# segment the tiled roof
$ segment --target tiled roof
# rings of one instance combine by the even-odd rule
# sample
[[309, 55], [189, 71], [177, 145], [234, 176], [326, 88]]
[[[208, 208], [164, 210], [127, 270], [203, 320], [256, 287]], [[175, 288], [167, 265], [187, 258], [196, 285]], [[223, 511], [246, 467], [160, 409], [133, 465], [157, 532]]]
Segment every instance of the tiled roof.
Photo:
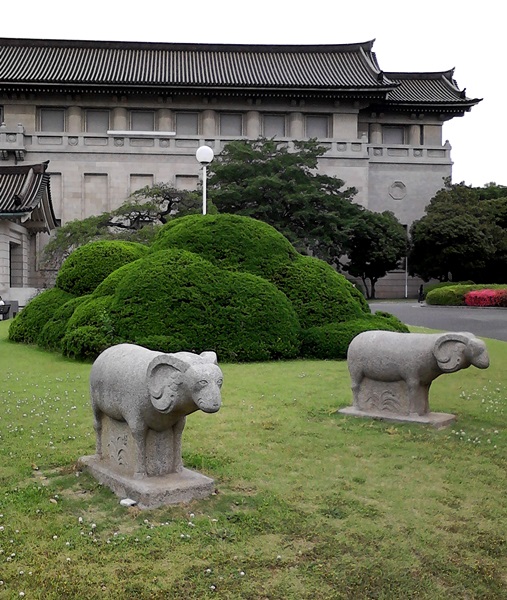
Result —
[[130, 86], [212, 88], [282, 88], [312, 90], [385, 90], [393, 87], [389, 79], [380, 80], [378, 67], [372, 48], [373, 42], [355, 44], [306, 46], [274, 45], [165, 44], [122, 42], [104, 42], [0, 39], [0, 81], [2, 86], [47, 86], [53, 84], [69, 86]]
[[18, 39], [0, 38], [0, 89], [18, 91], [58, 91], [64, 93], [78, 90], [173, 93], [191, 92], [221, 94], [238, 94], [243, 93], [293, 95], [317, 94], [335, 98], [346, 97], [368, 98], [374, 103], [401, 109], [408, 106], [445, 107], [447, 111], [462, 112], [477, 103], [479, 99], [467, 99], [454, 80], [452, 71], [433, 73], [402, 73], [381, 71], [372, 48], [374, 42], [334, 45], [281, 45], [171, 44], [161, 43]]
[[404, 73], [388, 72], [384, 74], [398, 86], [388, 92], [388, 102], [400, 106], [415, 105], [419, 106], [432, 105], [436, 108], [441, 108], [447, 106], [462, 106], [466, 109], [478, 103], [480, 99], [467, 98], [464, 89], [462, 92], [453, 78], [453, 70], [443, 72], [421, 73]]
[[20, 221], [26, 223], [31, 219], [31, 228], [40, 231], [48, 231], [56, 227], [56, 220], [51, 202], [49, 182], [51, 177], [46, 172], [48, 162], [32, 165], [10, 165], [0, 166], [0, 218]]

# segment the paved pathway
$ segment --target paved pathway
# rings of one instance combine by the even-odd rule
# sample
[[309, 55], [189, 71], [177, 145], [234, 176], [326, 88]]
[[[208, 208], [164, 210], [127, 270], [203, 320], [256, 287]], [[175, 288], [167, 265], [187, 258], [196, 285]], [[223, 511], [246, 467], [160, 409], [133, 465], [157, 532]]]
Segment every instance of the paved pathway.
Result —
[[372, 312], [383, 311], [393, 314], [407, 324], [449, 331], [468, 331], [480, 336], [507, 341], [507, 309], [500, 309], [488, 308], [484, 309], [464, 307], [443, 307], [420, 304], [416, 301], [385, 302], [379, 301], [371, 301], [370, 305]]

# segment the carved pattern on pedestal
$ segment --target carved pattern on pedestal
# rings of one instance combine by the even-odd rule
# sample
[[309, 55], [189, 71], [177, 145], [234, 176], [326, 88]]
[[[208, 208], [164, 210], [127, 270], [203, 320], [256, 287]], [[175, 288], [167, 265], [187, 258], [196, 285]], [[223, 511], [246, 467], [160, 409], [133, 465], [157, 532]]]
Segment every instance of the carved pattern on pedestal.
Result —
[[125, 435], [118, 436], [114, 439], [110, 441], [107, 445], [111, 450], [110, 455], [111, 457], [115, 458], [118, 465], [123, 466], [127, 464], [125, 461], [125, 456], [127, 449], [128, 437], [125, 433]]

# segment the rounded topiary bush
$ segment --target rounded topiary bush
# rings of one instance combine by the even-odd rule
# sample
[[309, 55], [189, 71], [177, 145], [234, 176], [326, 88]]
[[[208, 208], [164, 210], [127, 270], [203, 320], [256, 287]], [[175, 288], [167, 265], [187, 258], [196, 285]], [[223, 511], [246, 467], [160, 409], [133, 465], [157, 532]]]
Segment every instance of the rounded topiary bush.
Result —
[[93, 292], [93, 296], [97, 297], [102, 296], [109, 296], [114, 294], [116, 290], [117, 286], [122, 279], [126, 271], [131, 263], [128, 263], [117, 269], [108, 275], [97, 287]]
[[56, 287], [74, 295], [79, 296], [91, 293], [107, 276], [123, 265], [130, 263], [148, 254], [148, 248], [141, 244], [123, 241], [98, 241], [89, 243], [76, 249], [64, 262], [57, 276]]
[[408, 328], [393, 315], [383, 316], [378, 314], [372, 315], [365, 315], [364, 317], [340, 323], [332, 323], [318, 327], [313, 327], [302, 332], [302, 338], [301, 355], [306, 358], [325, 359], [346, 359], [348, 347], [353, 338], [361, 332], [380, 329], [389, 331], [408, 332]]
[[55, 311], [51, 319], [46, 323], [37, 339], [37, 344], [43, 348], [51, 350], [61, 350], [61, 343], [66, 331], [67, 324], [69, 320], [78, 306], [87, 300], [90, 296], [81, 296], [83, 297], [74, 298], [68, 301]]
[[103, 351], [111, 345], [109, 340], [104, 336], [100, 330], [93, 326], [82, 326], [67, 332], [62, 341], [62, 350], [64, 355], [70, 358], [75, 358], [85, 360], [93, 360]]
[[30, 344], [37, 343], [40, 334], [47, 322], [51, 320], [57, 310], [75, 296], [61, 289], [55, 288], [44, 291], [32, 299], [22, 311], [16, 315], [9, 327], [9, 339], [12, 341]]
[[270, 280], [278, 270], [296, 258], [298, 254], [290, 242], [272, 226], [252, 218], [229, 214], [219, 214], [217, 215], [191, 215], [172, 220], [161, 229], [151, 247], [154, 252], [170, 248], [180, 248], [200, 255], [214, 264], [229, 270], [248, 272]]
[[323, 261], [315, 258], [299, 255], [297, 259], [278, 271], [274, 280], [275, 285], [286, 294], [293, 306], [298, 316], [303, 329], [335, 322], [341, 322], [360, 317], [371, 312], [366, 302], [359, 301], [360, 294], [344, 276], [336, 272], [330, 265]]
[[235, 273], [217, 267], [198, 255], [180, 249], [172, 249], [153, 254], [128, 266], [111, 300], [110, 313], [113, 330], [119, 338], [137, 343], [151, 341], [150, 346], [157, 345], [157, 338], [167, 348], [197, 352], [214, 349], [222, 361], [257, 361], [298, 356], [299, 347], [299, 321], [287, 297], [268, 281], [247, 273]]

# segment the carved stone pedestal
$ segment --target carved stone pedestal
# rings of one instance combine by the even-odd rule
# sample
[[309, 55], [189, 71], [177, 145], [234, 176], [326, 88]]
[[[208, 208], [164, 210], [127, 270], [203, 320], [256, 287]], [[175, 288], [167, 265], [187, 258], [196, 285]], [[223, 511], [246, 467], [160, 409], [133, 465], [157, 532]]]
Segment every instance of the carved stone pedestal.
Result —
[[204, 498], [214, 492], [215, 488], [213, 480], [196, 472], [182, 468], [180, 443], [181, 435], [173, 435], [171, 431], [157, 432], [149, 429], [146, 441], [146, 462], [147, 476], [140, 479], [134, 478], [134, 473], [136, 446], [129, 428], [127, 424], [102, 416], [102, 459], [95, 455], [79, 458], [79, 464], [88, 471], [101, 483], [109, 488], [119, 497], [135, 500], [140, 508], [154, 508], [162, 505], [188, 502], [194, 499]]
[[113, 491], [120, 498], [129, 498], [136, 501], [137, 505], [143, 509], [156, 508], [165, 505], [183, 503], [207, 497], [215, 491], [215, 485], [213, 480], [201, 474], [184, 468], [181, 472], [160, 476], [148, 477], [141, 479], [135, 479], [130, 476], [121, 475], [113, 470], [105, 463], [94, 455], [80, 458], [78, 463], [87, 470], [93, 477]]
[[[361, 417], [379, 419], [396, 422], [428, 424], [438, 428], [446, 427], [454, 422], [456, 418], [454, 414], [429, 412], [429, 408], [427, 399], [428, 389], [421, 389], [422, 398], [418, 398], [418, 403], [409, 398], [407, 387], [405, 381], [387, 382], [375, 381], [368, 378], [363, 378], [353, 406], [344, 408], [337, 411], [343, 414]], [[414, 406], [419, 406], [419, 413], [413, 410]]]

